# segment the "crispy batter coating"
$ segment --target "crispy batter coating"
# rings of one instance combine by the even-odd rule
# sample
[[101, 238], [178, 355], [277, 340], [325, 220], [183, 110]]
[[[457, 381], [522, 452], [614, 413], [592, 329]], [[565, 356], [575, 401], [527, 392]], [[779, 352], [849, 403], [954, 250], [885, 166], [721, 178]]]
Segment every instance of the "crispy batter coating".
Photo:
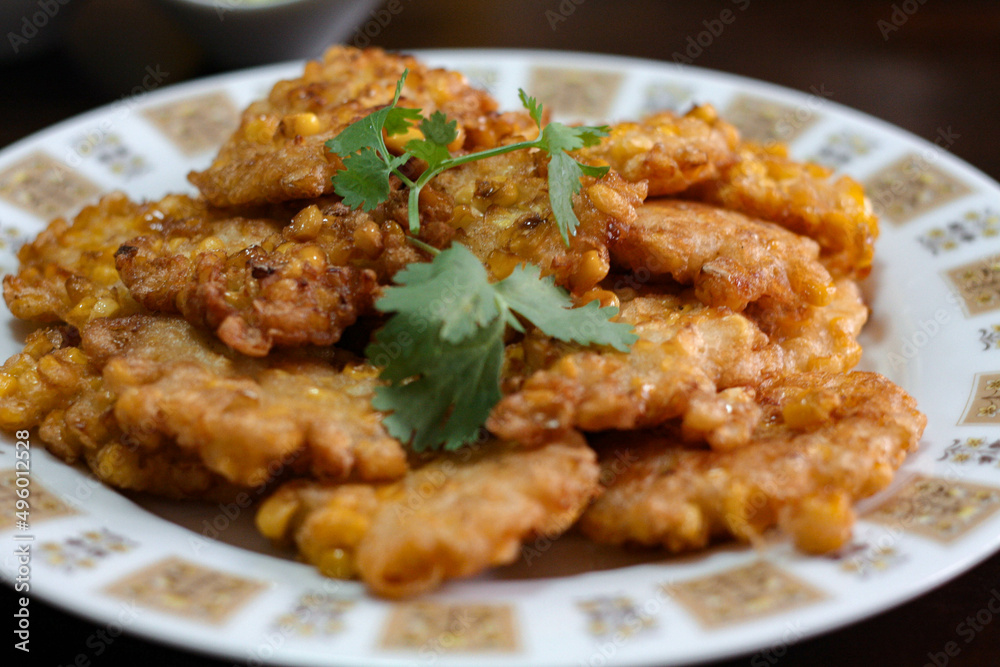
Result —
[[740, 147], [738, 162], [723, 169], [719, 177], [692, 187], [682, 196], [705, 201], [758, 218], [774, 222], [815, 240], [821, 246], [821, 259], [834, 277], [845, 276], [862, 278], [870, 272], [874, 251], [874, 242], [878, 235], [878, 222], [860, 184], [845, 175], [831, 181], [831, 171], [817, 164], [795, 162], [789, 159], [783, 144], [764, 148], [746, 144]]
[[636, 219], [636, 209], [646, 197], [646, 185], [628, 183], [612, 170], [600, 180], [584, 176], [580, 194], [574, 198], [574, 210], [581, 224], [567, 246], [560, 234], [548, 195], [547, 158], [539, 152], [516, 151], [468, 164], [445, 172], [435, 178], [432, 184], [455, 201], [451, 225], [457, 229], [454, 240], [467, 246], [485, 265], [494, 279], [503, 279], [519, 264], [528, 261], [541, 267], [543, 274], [554, 276], [557, 283], [579, 294], [589, 290], [607, 275], [610, 267], [608, 244], [618, 227]]
[[635, 542], [679, 551], [703, 548], [713, 539], [726, 537], [746, 541], [757, 540], [764, 530], [776, 524], [792, 535], [799, 549], [817, 554], [837, 549], [849, 538], [854, 518], [850, 503], [885, 488], [908, 452], [915, 450], [926, 423], [911, 397], [879, 374], [858, 372], [836, 375], [817, 372], [786, 376], [761, 385], [756, 399], [765, 414], [749, 445], [733, 451], [721, 452], [685, 444], [674, 434], [633, 433], [626, 445], [619, 437], [603, 436], [594, 441], [601, 452], [602, 480], [608, 490], [586, 511], [579, 525], [594, 540], [607, 543]]
[[[336, 45], [328, 50], [321, 61], [309, 61], [301, 77], [277, 83], [266, 99], [252, 103], [244, 112], [239, 127], [222, 148], [208, 170], [190, 173], [189, 179], [214, 205], [223, 206], [312, 198], [333, 193], [332, 176], [343, 164], [325, 148], [325, 143], [352, 122], [391, 102], [397, 82], [405, 69], [410, 69], [399, 106], [421, 108], [426, 117], [439, 110], [458, 122], [459, 136], [451, 149], [473, 151], [497, 145], [508, 138], [538, 131], [527, 114], [497, 114], [495, 101], [485, 92], [472, 88], [460, 73], [429, 68], [409, 56], [388, 54], [379, 49], [360, 50]], [[397, 146], [390, 141], [390, 150], [401, 148], [405, 140]]]
[[[389, 201], [370, 212], [352, 211], [334, 199], [321, 199], [307, 205], [277, 206], [254, 212], [256, 217], [242, 217], [234, 213], [203, 215], [165, 221], [155, 232], [134, 238], [121, 245], [114, 258], [123, 281], [138, 302], [154, 312], [179, 313], [193, 324], [211, 329], [229, 346], [250, 356], [264, 356], [274, 346], [329, 345], [337, 342], [345, 329], [371, 310], [381, 284], [388, 284], [395, 272], [412, 261], [424, 261], [425, 257], [406, 241], [399, 221], [406, 222], [405, 193], [395, 190]], [[443, 220], [451, 216], [450, 198], [429, 189], [420, 210], [426, 222], [419, 238], [441, 248], [454, 232]]]
[[344, 329], [371, 308], [377, 277], [370, 271], [348, 266], [332, 265], [321, 248], [310, 244], [297, 245], [285, 243], [281, 232], [287, 221], [236, 217], [217, 220], [199, 216], [164, 225], [156, 234], [137, 237], [120, 246], [114, 257], [123, 281], [137, 301], [152, 311], [182, 314], [189, 322], [214, 330], [223, 342], [243, 353], [262, 357], [275, 345], [330, 344], [338, 341]]
[[62, 218], [52, 221], [33, 242], [22, 246], [18, 254], [20, 265], [18, 274], [4, 276], [4, 297], [14, 317], [45, 322], [65, 321], [79, 328], [94, 318], [130, 314], [138, 311], [139, 307], [121, 282], [115, 267], [114, 253], [119, 245], [136, 236], [153, 232], [166, 220], [186, 218], [204, 211], [203, 205], [183, 195], [171, 195], [156, 203], [136, 204], [119, 192], [104, 197], [95, 205], [85, 207], [72, 222]]
[[831, 305], [810, 307], [802, 314], [775, 316], [762, 327], [748, 315], [702, 304], [689, 291], [678, 294], [650, 293], [622, 300], [620, 320], [633, 324], [640, 339], [628, 354], [609, 350], [578, 349], [528, 337], [523, 355], [543, 360], [526, 362], [527, 378], [495, 406], [486, 426], [500, 437], [530, 444], [544, 442], [555, 434], [574, 428], [590, 431], [648, 428], [681, 416], [687, 436], [705, 438], [716, 448], [730, 448], [744, 443], [758, 416], [748, 395], [741, 387], [752, 387], [770, 375], [810, 370], [845, 371], [858, 362], [861, 350], [855, 339], [868, 315], [855, 284], [846, 280], [840, 282]]
[[84, 461], [101, 481], [121, 489], [145, 492], [170, 498], [228, 499], [238, 492], [238, 488], [204, 466], [195, 454], [165, 442], [155, 450], [137, 448], [120, 430], [112, 415], [115, 397], [105, 384], [99, 368], [81, 348], [79, 335], [74, 328], [49, 326], [30, 334], [23, 351], [7, 360], [0, 370], [0, 429], [10, 432], [20, 429], [38, 428], [38, 437], [52, 453], [68, 463]]
[[711, 104], [693, 108], [681, 117], [668, 111], [651, 115], [638, 122], [625, 122], [612, 126], [608, 137], [604, 138], [599, 145], [579, 150], [574, 153], [581, 160], [595, 164], [608, 164], [630, 182], [647, 181], [650, 196], [661, 196], [681, 192], [696, 183], [719, 177], [721, 168], [737, 161], [736, 148], [739, 138], [737, 130], [731, 125], [721, 120]]
[[367, 364], [341, 360], [335, 349], [308, 349], [299, 354], [272, 355], [261, 361], [234, 353], [182, 320], [162, 317], [135, 316], [83, 330], [84, 348], [95, 358], [92, 348], [116, 351], [104, 365], [103, 378], [117, 397], [113, 413], [121, 429], [140, 447], [156, 448], [165, 438], [196, 452], [208, 468], [241, 485], [258, 485], [290, 467], [325, 479], [344, 479], [353, 474], [361, 479], [394, 479], [406, 471], [405, 453], [399, 443], [387, 435], [381, 424], [381, 416], [369, 406], [377, 371]]
[[[6, 429], [29, 428], [41, 424], [40, 436], [65, 460], [160, 456], [165, 466], [156, 473], [168, 478], [183, 471], [170, 467], [174, 459], [243, 488], [263, 484], [282, 474], [305, 473], [323, 479], [394, 480], [407, 470], [405, 451], [381, 426], [381, 416], [369, 406], [377, 370], [366, 364], [346, 360], [335, 350], [305, 350], [300, 353], [276, 355], [260, 360], [241, 356], [179, 318], [135, 314], [125, 318], [98, 319], [83, 328], [79, 347], [41, 343], [55, 338], [55, 333], [35, 334], [26, 353], [10, 359], [2, 372], [4, 394], [0, 400], [0, 426]], [[160, 491], [129, 482], [117, 484], [131, 489]]]
[[351, 484], [328, 487], [305, 481], [287, 483], [261, 506], [256, 521], [262, 533], [277, 541], [294, 542], [303, 558], [331, 577], [359, 575], [374, 592], [394, 599], [435, 590], [446, 579], [472, 576], [489, 567], [516, 561], [522, 542], [537, 535], [556, 536], [570, 527], [599, 489], [595, 454], [577, 434], [567, 434], [566, 438], [533, 450], [492, 442], [432, 461], [393, 484], [381, 486]]
[[777, 225], [753, 219], [735, 212], [695, 202], [659, 199], [648, 201], [640, 207], [635, 220], [622, 226], [611, 248], [612, 263], [638, 274], [666, 275], [683, 284], [694, 285], [696, 296], [707, 305], [725, 306], [740, 312], [750, 303], [764, 298], [783, 307], [799, 304], [823, 305], [829, 301], [833, 288], [830, 276], [818, 260], [819, 248], [814, 241], [790, 232]]

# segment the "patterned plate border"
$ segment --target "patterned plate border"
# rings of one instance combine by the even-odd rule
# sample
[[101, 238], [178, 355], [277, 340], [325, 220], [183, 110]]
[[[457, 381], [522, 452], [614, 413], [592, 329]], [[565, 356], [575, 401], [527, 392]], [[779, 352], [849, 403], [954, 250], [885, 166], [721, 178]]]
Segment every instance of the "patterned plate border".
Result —
[[[303, 565], [262, 553], [252, 543], [245, 505], [209, 507], [199, 521], [181, 520], [161, 503], [141, 507], [37, 449], [31, 450], [31, 524], [18, 529], [13, 514], [19, 479], [14, 445], [0, 447], [0, 536], [14, 546], [32, 539], [32, 592], [102, 624], [117, 623], [130, 632], [233, 660], [298, 664], [386, 664], [431, 659], [438, 664], [530, 665], [677, 664], [716, 659], [782, 645], [843, 625], [919, 595], [990, 555], [1000, 546], [1000, 193], [1000, 186], [947, 153], [948, 128], [932, 143], [835, 103], [836, 94], [819, 83], [808, 93], [676, 64], [586, 54], [518, 51], [437, 51], [422, 54], [433, 63], [462, 70], [512, 108], [522, 86], [569, 120], [628, 119], [649, 111], [711, 101], [750, 138], [791, 143], [792, 153], [861, 179], [884, 222], [876, 269], [868, 289], [874, 313], [867, 335], [864, 367], [883, 372], [913, 393], [931, 418], [921, 447], [890, 490], [866, 502], [852, 543], [837, 553], [823, 558], [804, 558], [779, 540], [763, 551], [722, 548], [694, 557], [655, 561], [575, 574], [548, 570], [557, 559], [572, 561], [573, 539], [526, 545], [521, 563], [488, 576], [447, 586], [427, 599], [395, 605], [371, 598], [356, 583], [325, 580]], [[234, 123], [236, 110], [300, 67], [285, 63], [171, 87], [84, 114], [23, 140], [0, 153], [0, 271], [14, 268], [16, 248], [53, 216], [70, 214], [101, 192], [119, 188], [136, 198], [158, 198], [168, 191], [190, 190], [183, 177], [190, 168], [203, 166]], [[17, 577], [17, 560], [6, 555], [0, 573], [8, 581]], [[18, 350], [16, 335], [0, 337], [5, 357]]]

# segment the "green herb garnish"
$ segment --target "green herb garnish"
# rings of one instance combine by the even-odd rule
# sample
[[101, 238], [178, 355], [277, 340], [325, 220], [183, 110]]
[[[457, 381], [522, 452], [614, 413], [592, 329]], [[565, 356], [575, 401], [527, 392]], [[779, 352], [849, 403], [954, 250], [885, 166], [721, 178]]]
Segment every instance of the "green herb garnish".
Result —
[[[419, 451], [441, 448], [453, 450], [475, 439], [493, 406], [501, 399], [500, 384], [506, 326], [523, 332], [522, 318], [554, 338], [586, 345], [606, 345], [625, 352], [637, 338], [630, 325], [609, 321], [619, 310], [593, 302], [576, 309], [568, 293], [533, 265], [520, 265], [505, 279], [491, 285], [487, 272], [472, 252], [458, 243], [441, 252], [410, 236], [409, 241], [435, 256], [430, 263], [413, 263], [395, 275], [396, 287], [389, 287], [375, 305], [379, 311], [394, 314], [366, 349], [366, 356], [382, 370], [379, 378], [388, 383], [377, 387], [372, 406], [388, 413], [384, 421], [389, 433]], [[390, 176], [395, 175], [408, 189], [408, 221], [411, 234], [420, 229], [418, 202], [421, 188], [443, 171], [473, 161], [523, 149], [540, 149], [549, 155], [548, 179], [550, 203], [562, 238], [567, 245], [579, 224], [572, 205], [572, 196], [580, 191], [582, 176], [602, 177], [609, 169], [578, 163], [568, 152], [598, 143], [607, 133], [607, 127], [571, 127], [552, 122], [542, 128], [542, 106], [520, 90], [520, 99], [539, 128], [539, 138], [454, 157], [446, 147], [458, 137], [456, 124], [439, 111], [424, 119], [419, 110], [396, 107], [407, 75], [404, 70], [391, 104], [353, 123], [325, 145], [342, 159], [344, 167], [333, 176], [334, 189], [348, 207], [371, 211], [390, 196]], [[407, 141], [402, 156], [389, 153], [383, 137], [406, 133], [416, 124], [424, 138]], [[415, 182], [399, 170], [414, 156], [428, 165]]]
[[481, 262], [465, 247], [457, 243], [439, 253], [432, 262], [411, 264], [394, 277], [399, 286], [387, 288], [375, 306], [381, 311], [395, 313], [365, 352], [369, 359], [383, 368], [380, 378], [390, 383], [377, 387], [373, 407], [390, 413], [384, 422], [390, 434], [420, 451], [439, 448], [455, 449], [474, 439], [493, 406], [500, 400], [500, 381], [506, 325], [523, 332], [523, 326], [516, 313], [553, 338], [588, 345], [607, 345], [624, 352], [637, 338], [629, 324], [609, 321], [619, 310], [614, 307], [601, 307], [596, 300], [576, 309], [566, 291], [555, 285], [553, 277], [542, 278], [538, 266], [521, 264], [504, 280], [491, 284]]
[[[409, 188], [408, 217], [411, 233], [418, 233], [420, 226], [418, 200], [422, 187], [443, 171], [470, 162], [522, 149], [540, 149], [550, 156], [548, 179], [550, 199], [555, 219], [563, 239], [568, 244], [579, 223], [572, 206], [572, 196], [581, 190], [580, 178], [585, 175], [601, 178], [608, 170], [608, 166], [598, 167], [578, 162], [567, 152], [596, 144], [609, 132], [606, 126], [568, 126], [554, 122], [541, 127], [542, 105], [519, 89], [520, 100], [540, 130], [537, 140], [518, 142], [453, 158], [447, 147], [457, 136], [456, 124], [439, 111], [424, 119], [418, 109], [396, 107], [407, 75], [405, 70], [397, 85], [392, 103], [345, 128], [338, 136], [326, 142], [327, 148], [342, 158], [344, 166], [333, 178], [335, 192], [342, 197], [345, 205], [370, 211], [389, 198], [389, 177], [394, 174]], [[407, 141], [402, 155], [393, 156], [384, 144], [383, 129], [388, 136], [407, 133], [417, 123], [424, 138]], [[427, 169], [414, 181], [399, 170], [412, 156], [427, 162]]]

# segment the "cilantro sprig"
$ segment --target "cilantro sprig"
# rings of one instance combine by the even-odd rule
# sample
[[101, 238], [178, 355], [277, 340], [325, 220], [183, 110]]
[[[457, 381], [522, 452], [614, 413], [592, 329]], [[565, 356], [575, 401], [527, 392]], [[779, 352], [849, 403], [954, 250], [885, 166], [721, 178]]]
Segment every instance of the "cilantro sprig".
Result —
[[[442, 252], [411, 236], [408, 240], [434, 257], [430, 263], [413, 263], [395, 275], [396, 287], [388, 287], [375, 305], [379, 311], [393, 314], [366, 349], [366, 357], [382, 369], [372, 405], [386, 414], [384, 423], [390, 434], [419, 451], [438, 448], [455, 449], [475, 439], [494, 405], [499, 401], [506, 328], [524, 332], [524, 320], [552, 337], [585, 345], [605, 345], [625, 352], [637, 338], [629, 324], [610, 321], [619, 310], [593, 302], [576, 309], [568, 293], [533, 265], [520, 265], [506, 278], [492, 285], [486, 270], [471, 251], [457, 243]], [[411, 235], [420, 231], [419, 196], [421, 189], [441, 172], [467, 163], [518, 150], [539, 149], [549, 156], [548, 175], [549, 197], [557, 226], [566, 245], [579, 225], [571, 198], [580, 191], [582, 176], [602, 177], [609, 169], [580, 163], [569, 152], [598, 143], [608, 132], [608, 127], [572, 127], [553, 122], [542, 126], [543, 106], [521, 89], [520, 100], [539, 129], [538, 138], [453, 157], [448, 147], [458, 138], [457, 123], [438, 110], [425, 119], [418, 110], [398, 106], [407, 74], [404, 70], [391, 103], [353, 123], [325, 145], [341, 158], [344, 167], [333, 176], [334, 189], [348, 207], [370, 211], [390, 197], [392, 175], [408, 188], [408, 222]], [[384, 137], [409, 133], [415, 126], [422, 137], [407, 141], [400, 156], [389, 152]], [[413, 157], [425, 162], [427, 168], [414, 180], [401, 170]]]
[[619, 311], [614, 307], [601, 307], [596, 300], [576, 309], [569, 295], [549, 277], [542, 278], [538, 266], [520, 265], [504, 280], [491, 284], [483, 265], [466, 247], [456, 244], [437, 254], [431, 263], [412, 263], [394, 277], [398, 287], [389, 287], [375, 305], [382, 312], [395, 312], [365, 351], [370, 360], [383, 367], [380, 378], [388, 383], [377, 387], [372, 406], [388, 413], [383, 423], [391, 434], [419, 452], [440, 447], [453, 450], [473, 440], [501, 395], [500, 384], [506, 326], [524, 332], [521, 317], [552, 337], [585, 345], [606, 345], [625, 352], [637, 338], [629, 324], [609, 321]]
[[[602, 177], [609, 169], [577, 162], [568, 152], [596, 144], [609, 133], [607, 126], [567, 126], [553, 121], [542, 127], [543, 106], [519, 89], [520, 100], [540, 130], [536, 140], [518, 142], [460, 156], [452, 156], [447, 146], [458, 138], [456, 121], [451, 121], [439, 110], [424, 119], [419, 110], [397, 106], [408, 72], [404, 70], [390, 105], [371, 113], [348, 126], [336, 137], [326, 142], [327, 149], [341, 157], [344, 167], [333, 176], [334, 189], [348, 207], [370, 211], [388, 199], [390, 192], [390, 176], [395, 175], [408, 189], [408, 220], [411, 233], [418, 233], [420, 226], [418, 202], [421, 189], [439, 173], [463, 164], [518, 150], [540, 149], [549, 155], [548, 181], [550, 201], [558, 228], [566, 245], [579, 225], [572, 203], [572, 196], [581, 190], [581, 176]], [[383, 137], [408, 133], [415, 125], [424, 138], [408, 140], [401, 155], [393, 155], [387, 148]], [[414, 157], [426, 162], [427, 168], [415, 181], [399, 169]]]

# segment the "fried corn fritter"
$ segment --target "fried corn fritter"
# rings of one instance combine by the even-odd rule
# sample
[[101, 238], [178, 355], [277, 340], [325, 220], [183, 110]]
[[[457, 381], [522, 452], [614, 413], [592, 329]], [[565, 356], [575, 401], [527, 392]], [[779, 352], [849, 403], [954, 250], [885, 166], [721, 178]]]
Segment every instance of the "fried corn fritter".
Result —
[[[871, 268], [878, 227], [860, 184], [815, 165], [791, 161], [784, 147], [752, 145], [708, 105], [616, 124], [598, 144], [571, 153], [583, 163], [610, 167], [604, 177], [583, 176], [571, 201], [580, 226], [563, 242], [549, 197], [549, 156], [542, 150], [521, 150], [461, 164], [437, 175], [420, 190], [418, 243], [409, 238], [407, 178], [416, 179], [428, 165], [413, 157], [388, 181], [388, 199], [368, 211], [349, 209], [334, 192], [332, 177], [344, 164], [324, 144], [356, 120], [390, 104], [404, 69], [409, 71], [398, 105], [442, 112], [456, 123], [455, 156], [538, 137], [529, 112], [500, 113], [489, 94], [472, 88], [462, 75], [376, 49], [334, 48], [245, 110], [238, 127], [206, 170], [188, 174], [202, 198], [174, 195], [142, 205], [112, 193], [71, 220], [58, 219], [19, 252], [19, 272], [4, 279], [4, 296], [15, 317], [44, 323], [0, 369], [0, 429], [35, 429], [46, 447], [66, 462], [82, 461], [110, 486], [175, 498], [223, 499], [264, 484], [282, 484], [258, 509], [258, 529], [331, 577], [359, 577], [379, 596], [405, 598], [516, 559], [526, 539], [558, 535], [577, 524], [598, 543], [640, 543], [683, 552], [726, 538], [759, 543], [763, 531], [778, 525], [807, 553], [829, 552], [846, 542], [855, 518], [850, 504], [885, 487], [922, 432], [926, 420], [903, 390], [876, 374], [850, 372], [862, 355], [857, 337], [868, 315], [857, 283]], [[378, 323], [375, 302], [400, 270], [454, 243], [466, 245], [496, 282], [527, 261], [570, 292], [573, 303], [621, 307], [618, 316], [640, 336], [629, 353], [557, 341], [531, 326], [506, 331], [501, 393], [479, 442], [454, 452], [417, 454], [389, 435], [372, 403], [380, 369], [333, 345], [361, 349]], [[385, 138], [387, 151], [399, 156], [420, 128]]]
[[846, 175], [833, 180], [831, 170], [816, 164], [796, 162], [788, 158], [786, 148], [781, 144], [765, 147], [745, 144], [740, 147], [738, 161], [724, 168], [719, 177], [693, 186], [682, 196], [704, 201], [754, 217], [777, 223], [796, 233], [812, 238], [821, 246], [821, 259], [832, 275], [862, 278], [870, 273], [874, 252], [874, 242], [878, 235], [878, 222], [860, 184]]
[[544, 275], [554, 275], [557, 284], [579, 293], [589, 290], [607, 275], [610, 267], [608, 244], [620, 226], [636, 219], [636, 209], [646, 197], [646, 185], [628, 183], [612, 171], [600, 179], [584, 176], [580, 193], [575, 199], [574, 211], [581, 223], [567, 245], [561, 237], [548, 196], [547, 163], [542, 153], [518, 151], [471, 163], [442, 173], [432, 181], [435, 187], [453, 199], [454, 209], [451, 225], [457, 229], [453, 240], [467, 246], [485, 265], [493, 278], [499, 280], [509, 275], [516, 265], [527, 261], [540, 266]]
[[154, 232], [166, 221], [204, 214], [204, 205], [183, 195], [170, 195], [156, 203], [136, 204], [119, 192], [104, 196], [96, 205], [86, 207], [71, 221], [61, 218], [54, 220], [31, 242], [21, 247], [18, 253], [19, 269], [17, 274], [5, 276], [3, 282], [5, 300], [12, 314], [21, 319], [43, 322], [65, 321], [79, 328], [94, 318], [132, 314], [140, 309], [121, 281], [115, 267], [114, 254], [119, 245], [137, 236]]
[[669, 276], [679, 283], [695, 286], [695, 295], [706, 305], [725, 306], [740, 312], [751, 302], [766, 298], [779, 306], [804, 305], [822, 305], [828, 302], [833, 288], [829, 274], [818, 260], [819, 248], [812, 240], [790, 232], [776, 225], [753, 219], [735, 212], [699, 203], [663, 199], [649, 200], [638, 209], [637, 218], [621, 226], [611, 248], [612, 262], [617, 266], [637, 273], [646, 272], [653, 276]]
[[288, 243], [282, 233], [292, 220], [194, 217], [163, 226], [156, 233], [133, 238], [122, 244], [115, 254], [117, 268], [133, 297], [150, 311], [182, 314], [190, 323], [213, 330], [225, 344], [247, 355], [263, 356], [275, 345], [331, 344], [339, 340], [343, 330], [371, 308], [377, 283], [375, 273], [358, 267], [331, 265], [322, 249], [314, 244]]
[[588, 431], [641, 429], [659, 425], [671, 419], [683, 418], [688, 437], [707, 438], [715, 447], [730, 448], [744, 443], [759, 415], [741, 387], [751, 387], [770, 375], [811, 370], [846, 371], [858, 362], [861, 350], [855, 339], [868, 315], [854, 283], [845, 280], [840, 283], [830, 305], [809, 307], [805, 313], [772, 319], [763, 330], [751, 316], [703, 304], [691, 293], [645, 293], [629, 298], [627, 290], [618, 291], [622, 298], [620, 319], [633, 325], [640, 338], [629, 353], [558, 346], [555, 355], [545, 343], [541, 353], [526, 346], [525, 354], [544, 359], [541, 364], [527, 362], [527, 378], [495, 406], [486, 426], [499, 437], [531, 444], [545, 441], [560, 432], [576, 428]]
[[[369, 365], [339, 358], [345, 355], [332, 349], [310, 349], [297, 354], [273, 355], [263, 361], [239, 355], [178, 317], [140, 315], [94, 320], [80, 331], [80, 345], [44, 346], [37, 333], [24, 354], [11, 358], [0, 372], [5, 387], [0, 407], [4, 429], [40, 427], [40, 436], [57, 455], [68, 461], [83, 459], [92, 465], [111, 456], [178, 458], [238, 487], [260, 485], [283, 473], [297, 472], [327, 479], [394, 480], [407, 470], [405, 451], [381, 427], [381, 416], [369, 406], [377, 371]], [[150, 490], [137, 483], [116, 484], [134, 490]]]
[[804, 552], [821, 553], [838, 549], [849, 538], [854, 518], [851, 503], [885, 488], [908, 452], [915, 450], [926, 421], [911, 397], [879, 374], [857, 372], [836, 375], [819, 372], [787, 375], [759, 386], [756, 399], [764, 415], [749, 444], [733, 451], [721, 452], [685, 443], [675, 434], [634, 433], [626, 443], [619, 436], [603, 435], [593, 441], [601, 454], [603, 493], [584, 514], [579, 525], [595, 541], [616, 544], [626, 542], [662, 546], [674, 552], [698, 549], [723, 536], [753, 542], [770, 526], [779, 525]]
[[382, 486], [353, 484], [326, 486], [306, 481], [289, 482], [263, 503], [256, 518], [260, 532], [276, 541], [293, 541], [304, 558], [329, 576], [349, 576], [357, 573], [374, 592], [392, 598], [410, 596], [436, 589], [444, 580], [471, 576], [489, 567], [515, 561], [523, 542], [537, 536], [557, 536], [570, 527], [599, 489], [596, 456], [578, 434], [567, 434], [565, 438], [532, 450], [493, 441], [437, 459], [413, 471], [397, 483]]
[[[532, 120], [524, 113], [499, 114], [496, 103], [488, 94], [469, 85], [464, 76], [456, 72], [429, 68], [409, 56], [388, 54], [378, 49], [360, 50], [348, 47], [331, 47], [320, 61], [309, 61], [301, 77], [276, 83], [267, 98], [253, 103], [243, 113], [240, 125], [205, 171], [190, 173], [189, 180], [217, 207], [313, 198], [333, 193], [332, 176], [343, 163], [326, 149], [325, 142], [338, 134], [344, 127], [392, 101], [396, 85], [405, 68], [410, 70], [398, 105], [422, 109], [426, 117], [439, 110], [457, 122], [458, 136], [451, 149], [473, 151], [495, 146], [512, 137], [519, 139], [538, 134]], [[409, 137], [395, 136], [388, 141], [390, 150], [400, 149]]]
[[[7, 360], [0, 370], [0, 428], [10, 431], [37, 427], [39, 438], [52, 453], [68, 463], [83, 461], [103, 483], [126, 490], [145, 492], [169, 498], [229, 499], [238, 492], [238, 488], [204, 466], [195, 454], [165, 441], [155, 451], [134, 446], [118, 426], [113, 416], [115, 396], [108, 388], [100, 372], [101, 361], [92, 359], [82, 348], [79, 333], [71, 327], [47, 326], [29, 335], [23, 351]], [[100, 348], [91, 351], [100, 356]]]
[[663, 196], [681, 192], [694, 184], [720, 177], [722, 168], [737, 161], [738, 132], [733, 126], [721, 120], [712, 105], [696, 106], [681, 117], [668, 111], [650, 115], [637, 122], [624, 122], [612, 126], [609, 135], [596, 146], [581, 149], [575, 152], [576, 157], [588, 163], [610, 166], [631, 182], [647, 181], [650, 196]]

